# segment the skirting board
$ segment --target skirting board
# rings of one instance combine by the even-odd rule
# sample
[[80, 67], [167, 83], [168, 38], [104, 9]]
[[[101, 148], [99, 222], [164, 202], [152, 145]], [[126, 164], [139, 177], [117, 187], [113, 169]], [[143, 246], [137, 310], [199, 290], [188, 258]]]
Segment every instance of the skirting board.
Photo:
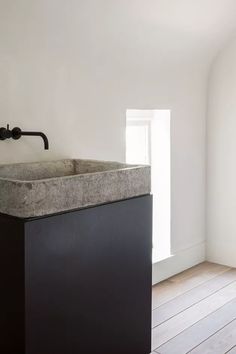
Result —
[[158, 262], [153, 264], [153, 270], [152, 281], [153, 285], [158, 283], [185, 270], [205, 261], [206, 259], [205, 251], [206, 249], [206, 245], [204, 241], [202, 243], [195, 245], [192, 247], [182, 251], [178, 252], [164, 260]]
[[232, 243], [227, 243], [224, 239], [222, 242], [217, 240], [213, 240], [215, 241], [211, 243], [207, 241], [207, 248], [206, 257], [207, 261], [220, 264], [234, 268], [236, 268], [236, 252], [235, 245]]

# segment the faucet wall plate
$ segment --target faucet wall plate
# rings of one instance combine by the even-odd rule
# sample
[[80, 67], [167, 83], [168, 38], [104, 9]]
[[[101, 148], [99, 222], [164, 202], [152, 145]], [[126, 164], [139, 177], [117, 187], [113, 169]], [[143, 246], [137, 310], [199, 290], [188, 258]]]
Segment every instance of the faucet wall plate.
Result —
[[14, 129], [13, 127], [12, 134], [12, 138], [15, 140], [17, 140], [21, 138], [22, 134], [22, 132], [20, 128], [16, 127]]

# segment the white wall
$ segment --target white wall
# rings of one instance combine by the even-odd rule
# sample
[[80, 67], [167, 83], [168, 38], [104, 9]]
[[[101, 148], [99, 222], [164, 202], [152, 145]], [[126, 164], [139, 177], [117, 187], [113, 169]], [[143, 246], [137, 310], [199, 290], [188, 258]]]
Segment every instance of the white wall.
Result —
[[[69, 0], [24, 0], [18, 1], [0, 0], [0, 125], [20, 126], [24, 130], [42, 130], [48, 135], [51, 147], [49, 152], [43, 151], [41, 139], [26, 137], [19, 141], [0, 142], [0, 164], [18, 161], [41, 160], [65, 157], [77, 157], [120, 160], [125, 160], [125, 109], [171, 109], [172, 181], [172, 252], [179, 255], [184, 252], [190, 255], [182, 268], [190, 266], [204, 259], [205, 225], [205, 117], [207, 73], [211, 56], [218, 47], [225, 31], [231, 28], [231, 22], [225, 13], [225, 6], [231, 17], [234, 0], [181, 0], [174, 2], [170, 0], [118, 0]], [[174, 272], [182, 270], [172, 267]]]
[[210, 78], [209, 93], [208, 126], [208, 177], [207, 188], [208, 192], [207, 205], [207, 256], [208, 260], [236, 267], [236, 38], [230, 42], [218, 56], [213, 65]]

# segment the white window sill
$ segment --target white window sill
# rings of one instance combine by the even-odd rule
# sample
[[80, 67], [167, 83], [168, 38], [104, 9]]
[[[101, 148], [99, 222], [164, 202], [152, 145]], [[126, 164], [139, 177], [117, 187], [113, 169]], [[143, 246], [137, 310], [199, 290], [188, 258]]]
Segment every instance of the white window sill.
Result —
[[163, 253], [158, 253], [157, 249], [154, 249], [153, 247], [152, 258], [152, 263], [154, 264], [167, 259], [173, 257], [173, 255], [169, 253], [171, 252]]

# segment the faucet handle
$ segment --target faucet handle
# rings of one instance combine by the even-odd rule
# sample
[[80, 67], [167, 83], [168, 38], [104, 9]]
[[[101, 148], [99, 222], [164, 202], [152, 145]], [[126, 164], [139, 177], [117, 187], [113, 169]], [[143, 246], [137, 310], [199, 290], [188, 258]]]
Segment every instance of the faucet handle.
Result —
[[7, 139], [7, 129], [5, 127], [1, 127], [0, 130], [0, 140], [4, 140]]
[[10, 130], [9, 129], [9, 124], [7, 124], [7, 128], [3, 127], [0, 128], [0, 140], [4, 140], [12, 137], [12, 134]]

